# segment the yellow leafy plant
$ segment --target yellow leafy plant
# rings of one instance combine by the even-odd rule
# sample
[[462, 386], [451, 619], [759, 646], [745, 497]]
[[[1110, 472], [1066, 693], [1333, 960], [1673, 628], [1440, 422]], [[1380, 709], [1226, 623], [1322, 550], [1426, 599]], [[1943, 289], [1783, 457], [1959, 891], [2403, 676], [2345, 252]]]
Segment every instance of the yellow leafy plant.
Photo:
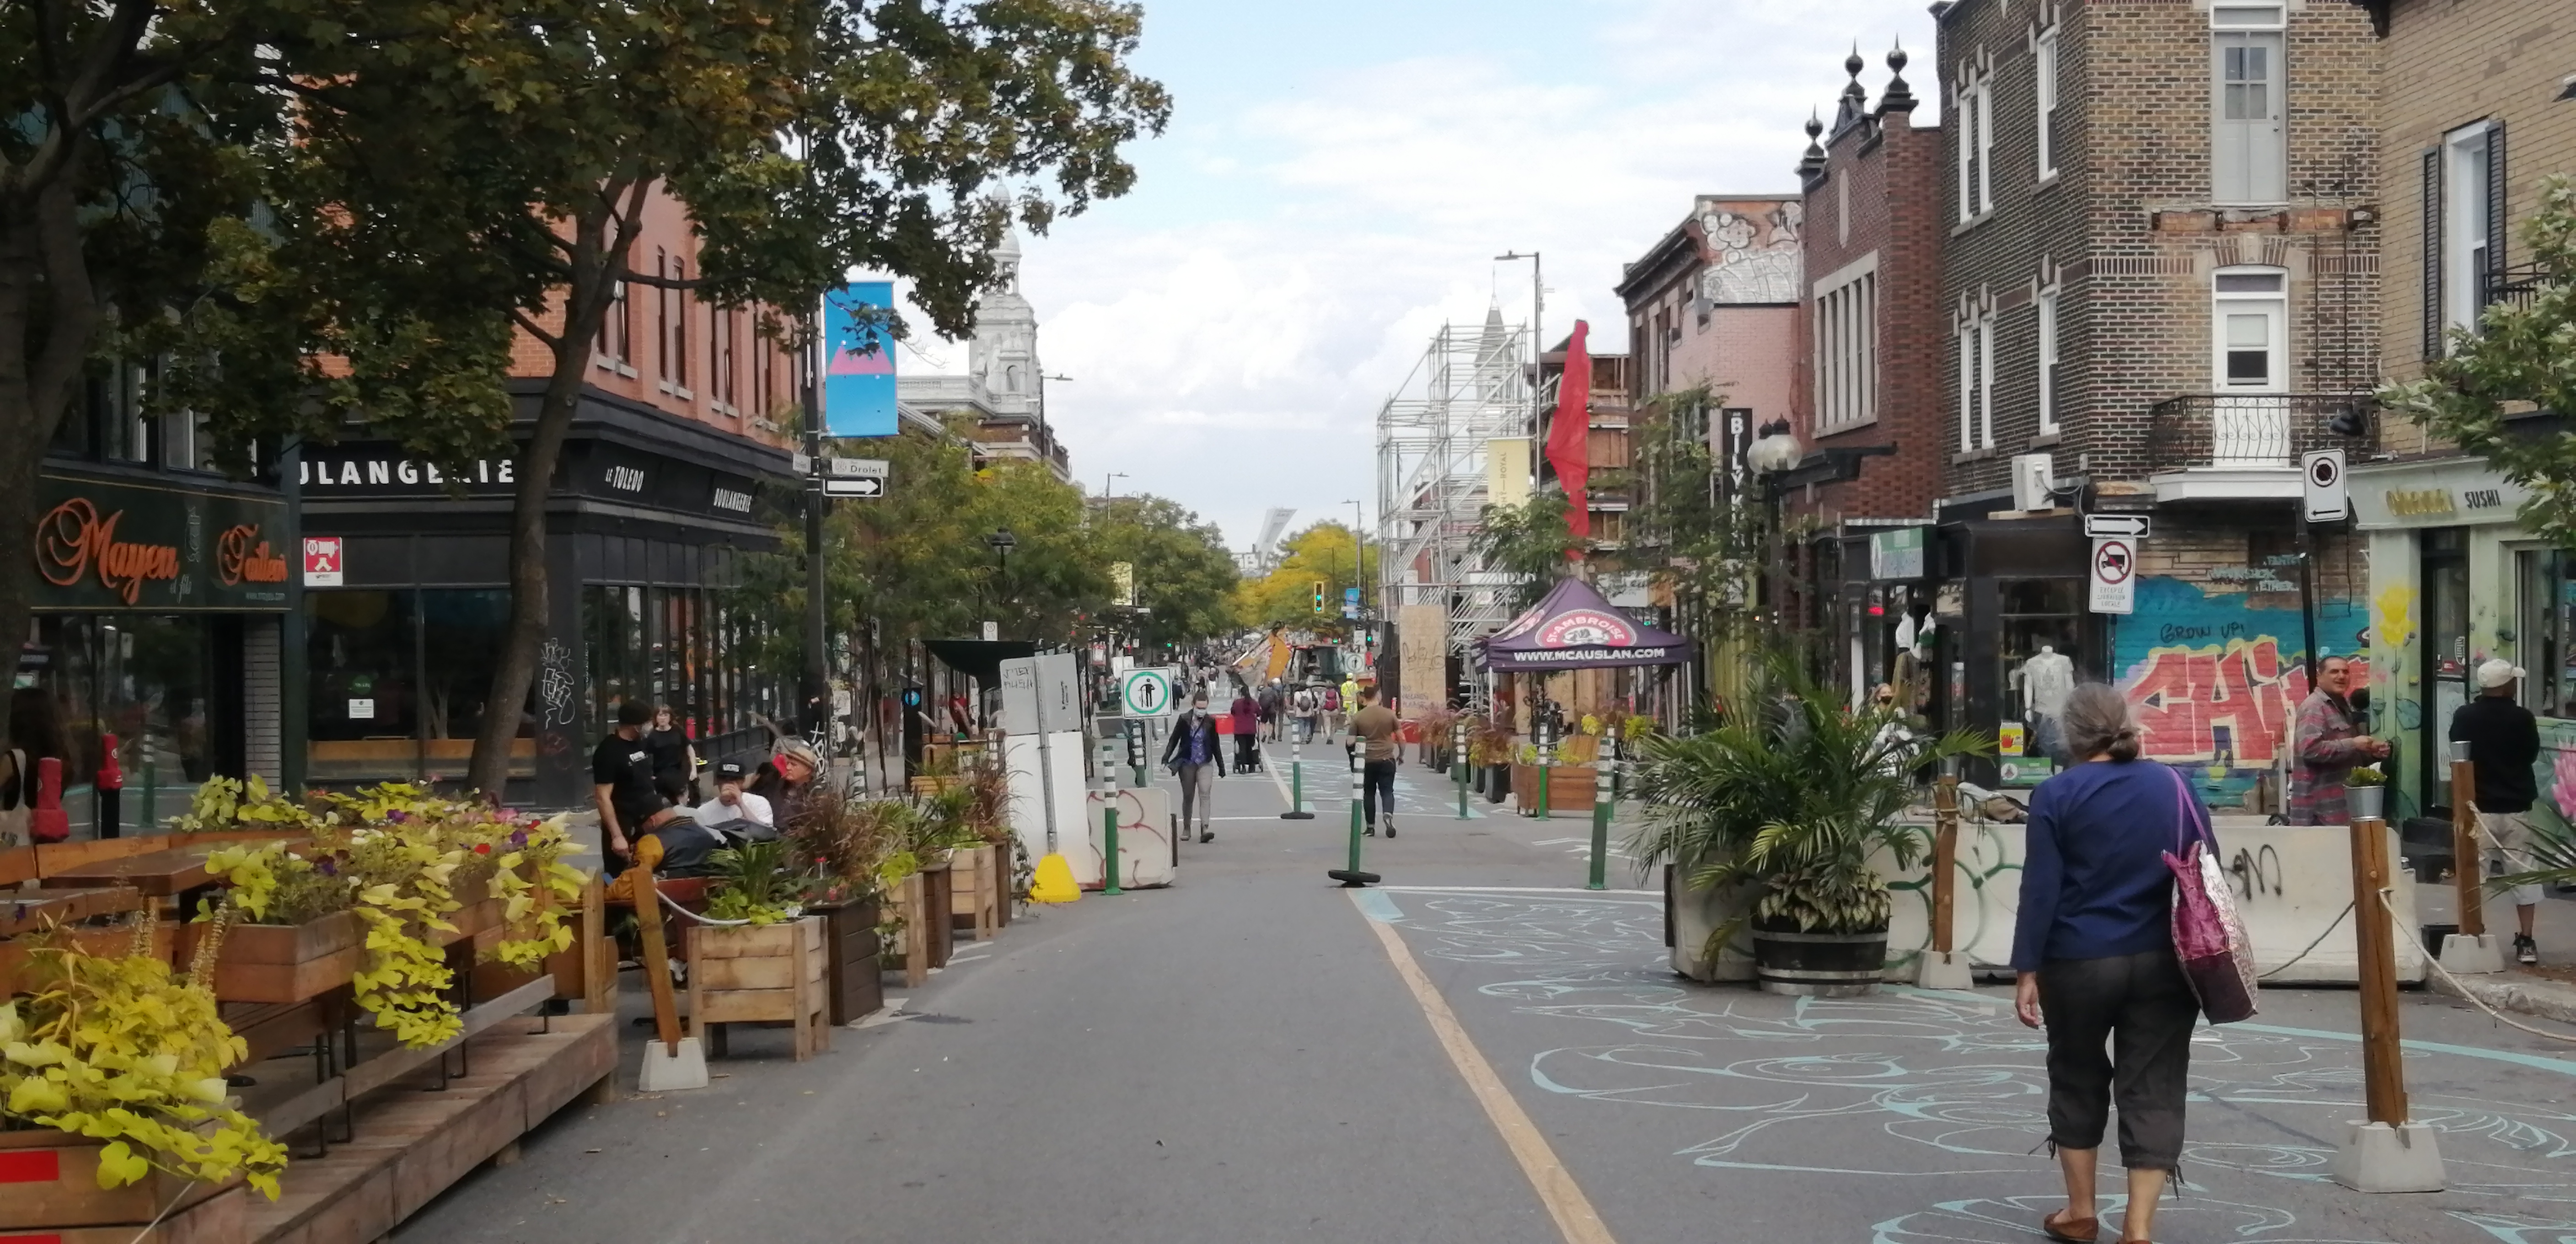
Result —
[[270, 790], [259, 776], [253, 773], [246, 781], [218, 776], [205, 781], [192, 796], [189, 812], [170, 821], [173, 832], [188, 833], [241, 829], [274, 829], [290, 833], [309, 828], [314, 822], [313, 813], [297, 802]]
[[278, 1176], [288, 1160], [285, 1147], [262, 1134], [256, 1122], [229, 1105], [224, 1071], [246, 1058], [247, 1044], [221, 1021], [215, 999], [201, 980], [212, 955], [203, 953], [188, 977], [175, 977], [169, 964], [150, 953], [151, 923], [138, 917], [133, 951], [123, 956], [92, 955], [69, 944], [37, 944], [21, 982], [27, 993], [0, 1006], [0, 1114], [103, 1142], [97, 1179], [103, 1189], [142, 1181], [156, 1169], [183, 1179], [221, 1184], [239, 1176], [272, 1200], [279, 1195]]

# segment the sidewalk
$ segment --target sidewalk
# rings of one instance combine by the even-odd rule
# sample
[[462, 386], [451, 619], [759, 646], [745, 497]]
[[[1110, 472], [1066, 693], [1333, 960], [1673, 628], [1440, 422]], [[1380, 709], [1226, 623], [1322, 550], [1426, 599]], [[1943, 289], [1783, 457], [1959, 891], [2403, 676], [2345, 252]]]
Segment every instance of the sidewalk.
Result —
[[[2530, 1015], [2576, 1026], [2576, 896], [2548, 892], [2535, 913], [2535, 936], [2542, 961], [2534, 968], [2511, 963], [2510, 937], [2516, 928], [2516, 911], [2509, 901], [2491, 897], [2483, 907], [2487, 929], [2498, 936], [2507, 954], [2506, 970], [2498, 974], [2462, 977], [2456, 989], [2436, 973], [2427, 981], [2430, 989], [2467, 998], [2504, 1012]], [[2425, 923], [2452, 923], [2455, 919], [2456, 891], [2452, 883], [2417, 883], [2416, 899], [2419, 918]]]

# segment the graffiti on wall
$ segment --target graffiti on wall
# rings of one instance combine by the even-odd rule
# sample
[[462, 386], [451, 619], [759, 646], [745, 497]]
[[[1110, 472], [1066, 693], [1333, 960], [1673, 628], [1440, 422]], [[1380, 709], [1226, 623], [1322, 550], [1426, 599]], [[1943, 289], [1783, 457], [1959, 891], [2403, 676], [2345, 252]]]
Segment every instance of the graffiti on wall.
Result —
[[[2209, 592], [2185, 580], [2164, 576], [2141, 577], [2135, 612], [2117, 623], [2113, 658], [2119, 685], [2137, 712], [2147, 756], [2171, 763], [2208, 767], [2207, 778], [2221, 789], [2238, 789], [2275, 763], [2300, 703], [2310, 690], [2305, 667], [2304, 634], [2297, 608], [2260, 606], [2244, 591]], [[2321, 649], [2354, 656], [2358, 685], [2367, 677], [2366, 641], [2359, 612], [2348, 601], [2320, 601], [2315, 623]]]

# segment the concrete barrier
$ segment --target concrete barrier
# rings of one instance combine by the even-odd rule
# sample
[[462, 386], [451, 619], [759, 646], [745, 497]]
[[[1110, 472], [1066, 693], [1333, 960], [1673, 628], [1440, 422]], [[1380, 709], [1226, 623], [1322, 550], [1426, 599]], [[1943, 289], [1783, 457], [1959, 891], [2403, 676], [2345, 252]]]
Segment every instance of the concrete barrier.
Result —
[[[2349, 829], [2343, 826], [2311, 827], [2266, 826], [2242, 817], [2217, 819], [2221, 866], [2227, 873], [2266, 984], [2354, 984], [2357, 977]], [[2024, 826], [1970, 823], [1960, 829], [1954, 909], [1954, 943], [1982, 973], [2008, 973], [2025, 846]], [[1684, 873], [1675, 869], [1667, 894], [1673, 928], [1672, 967], [1680, 975], [1705, 982], [1752, 980], [1751, 940], [1742, 932], [1713, 959], [1704, 952], [1712, 931], [1744, 909], [1746, 898], [1689, 891]], [[1896, 870], [1883, 852], [1874, 860], [1896, 894], [1885, 979], [1912, 981], [1918, 958], [1930, 947], [1929, 846], [1909, 869]], [[2422, 984], [2427, 972], [2416, 942], [2415, 882], [2400, 874], [2393, 896], [2402, 935], [2396, 939], [2396, 968], [2400, 983]], [[2391, 859], [2397, 851], [2397, 832], [2388, 830]]]

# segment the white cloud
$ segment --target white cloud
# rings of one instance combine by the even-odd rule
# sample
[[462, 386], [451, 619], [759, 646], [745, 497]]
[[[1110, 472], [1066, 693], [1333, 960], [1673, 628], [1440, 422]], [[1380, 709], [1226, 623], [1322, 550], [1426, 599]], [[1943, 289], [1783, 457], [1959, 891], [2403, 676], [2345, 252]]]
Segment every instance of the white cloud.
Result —
[[[1916, 0], [1802, 0], [1801, 4], [1656, 0], [1600, 8], [1606, 19], [1569, 38], [1544, 25], [1466, 20], [1473, 35], [1444, 48], [1387, 48], [1384, 60], [1361, 61], [1367, 41], [1337, 41], [1339, 59], [1265, 95], [1194, 114], [1190, 82], [1171, 70], [1180, 110], [1172, 136], [1140, 152], [1139, 190], [1028, 242], [1025, 287], [1040, 311], [1046, 367], [1075, 379], [1050, 388], [1053, 419], [1087, 482], [1126, 471], [1119, 488], [1168, 494], [1222, 524], [1237, 545], [1249, 542], [1266, 507], [1297, 506], [1301, 524], [1374, 498], [1374, 419], [1443, 320], [1480, 322], [1491, 299], [1516, 323], [1529, 314], [1528, 266], [1490, 257], [1535, 247], [1547, 255], [1549, 342], [1589, 317], [1604, 348], [1625, 340], [1624, 315], [1611, 292], [1622, 265], [1680, 221], [1694, 192], [1790, 191], [1808, 109], [1829, 106], [1842, 85], [1841, 56], [1858, 36], [1873, 92], [1887, 76], [1878, 54], [1900, 29], [1916, 58], [1907, 76], [1921, 98], [1934, 100], [1929, 20]], [[1191, 61], [1189, 74], [1222, 75], [1227, 66]]]

